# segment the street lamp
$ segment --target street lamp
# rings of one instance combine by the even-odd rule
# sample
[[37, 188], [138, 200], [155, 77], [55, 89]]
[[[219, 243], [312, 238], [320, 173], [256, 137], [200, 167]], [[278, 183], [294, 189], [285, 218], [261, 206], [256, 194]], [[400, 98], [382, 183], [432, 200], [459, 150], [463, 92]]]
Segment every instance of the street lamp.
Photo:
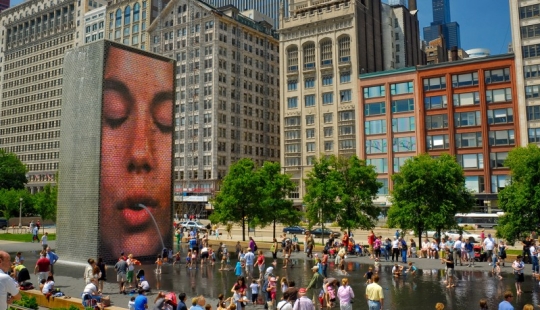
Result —
[[20, 200], [19, 221], [19, 229], [22, 228], [22, 221], [21, 223], [22, 217], [22, 205], [23, 199], [21, 196]]

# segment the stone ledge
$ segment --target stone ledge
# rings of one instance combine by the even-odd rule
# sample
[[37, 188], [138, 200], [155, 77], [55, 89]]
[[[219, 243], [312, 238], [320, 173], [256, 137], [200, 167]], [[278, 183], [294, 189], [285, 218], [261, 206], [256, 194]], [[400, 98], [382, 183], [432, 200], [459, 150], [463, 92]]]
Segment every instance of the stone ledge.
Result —
[[[38, 290], [28, 290], [20, 292], [23, 294], [27, 294], [31, 297], [35, 297], [39, 306], [47, 308], [64, 308], [68, 309], [71, 305], [83, 310], [85, 309], [80, 298], [71, 297], [67, 299], [63, 297], [50, 297], [48, 300], [45, 295]], [[126, 310], [125, 308], [113, 306], [109, 306], [111, 307], [106, 307], [106, 309], [115, 310]]]

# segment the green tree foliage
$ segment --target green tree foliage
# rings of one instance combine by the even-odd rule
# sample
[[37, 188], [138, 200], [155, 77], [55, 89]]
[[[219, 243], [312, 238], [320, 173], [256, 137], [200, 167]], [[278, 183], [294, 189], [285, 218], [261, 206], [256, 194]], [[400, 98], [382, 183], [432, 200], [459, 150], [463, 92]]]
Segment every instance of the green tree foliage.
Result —
[[[23, 210], [22, 215], [24, 216], [30, 210], [32, 210], [33, 203], [32, 198], [28, 191], [24, 189], [17, 190], [13, 189], [0, 189], [0, 211], [1, 215], [7, 219], [19, 216], [20, 206], [22, 206]], [[21, 204], [21, 198], [23, 199]]]
[[225, 224], [229, 222], [241, 223], [242, 227], [242, 236], [244, 242], [245, 240], [245, 230], [247, 217], [257, 213], [257, 203], [260, 199], [259, 195], [260, 191], [258, 187], [258, 182], [254, 162], [250, 159], [241, 159], [230, 167], [230, 170], [223, 180], [220, 191], [213, 200], [214, 211], [210, 217], [210, 221]]
[[373, 200], [377, 195], [378, 191], [382, 186], [381, 182], [377, 182], [377, 174], [373, 166], [367, 165], [365, 161], [359, 159], [356, 155], [348, 158], [332, 158], [335, 162], [335, 169], [337, 170], [340, 184], [338, 193], [339, 201], [338, 208], [343, 212], [339, 212], [337, 221], [341, 228], [349, 230], [359, 228], [366, 230], [373, 228], [381, 211], [380, 208], [373, 205]]
[[321, 223], [322, 228], [324, 229], [324, 222], [330, 219], [335, 219], [339, 211], [338, 198], [340, 193], [341, 177], [339, 173], [335, 168], [336, 161], [333, 156], [328, 157], [323, 156], [314, 160], [313, 167], [305, 180], [306, 190], [303, 200], [306, 207], [306, 216], [310, 227], [317, 223]]
[[398, 227], [404, 230], [413, 229], [419, 237], [419, 244], [421, 244], [421, 233], [429, 229], [435, 229], [439, 235], [442, 229], [456, 227], [455, 213], [465, 213], [470, 211], [474, 203], [473, 197], [465, 186], [465, 180], [462, 168], [451, 155], [444, 154], [437, 158], [433, 158], [426, 153], [407, 160], [398, 173], [393, 175], [394, 187], [392, 194], [392, 205], [388, 213], [388, 226], [393, 227]]
[[291, 180], [290, 175], [281, 173], [281, 167], [279, 163], [269, 162], [265, 162], [263, 166], [257, 171], [257, 175], [261, 191], [260, 195], [261, 199], [258, 217], [262, 226], [265, 226], [271, 222], [273, 223], [273, 237], [276, 238], [276, 220], [286, 225], [294, 225], [299, 223], [301, 215], [299, 211], [293, 207], [292, 201], [287, 198], [291, 191], [295, 189], [295, 185]]
[[56, 221], [57, 207], [57, 202], [58, 188], [56, 185], [46, 184], [43, 190], [33, 195], [32, 198], [34, 206], [35, 211], [40, 215], [43, 220], [51, 220]]
[[19, 160], [15, 154], [6, 152], [0, 148], [0, 189], [24, 189], [25, 185], [28, 181], [26, 177], [27, 169], [25, 165]]
[[504, 166], [511, 168], [511, 182], [505, 188], [500, 191], [498, 196], [499, 202], [499, 207], [506, 213], [499, 218], [497, 228], [497, 236], [513, 242], [524, 234], [537, 230], [540, 220], [540, 149], [535, 145], [531, 144], [526, 147], [519, 147], [514, 149], [510, 152]]

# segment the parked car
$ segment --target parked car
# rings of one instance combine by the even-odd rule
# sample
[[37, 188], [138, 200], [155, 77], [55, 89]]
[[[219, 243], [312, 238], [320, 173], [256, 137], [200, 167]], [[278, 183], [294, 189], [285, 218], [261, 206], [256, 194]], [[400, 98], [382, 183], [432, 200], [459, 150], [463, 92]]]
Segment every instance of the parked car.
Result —
[[462, 240], [467, 240], [467, 239], [474, 243], [477, 242], [481, 242], [481, 240], [480, 235], [471, 233], [465, 230], [460, 231], [458, 230], [450, 230], [445, 233], [446, 236], [450, 237], [454, 240], [458, 240], [457, 239], [460, 235], [463, 237]]
[[0, 218], [0, 227], [2, 230], [6, 230], [8, 225], [8, 220], [5, 218]]
[[202, 222], [194, 221], [183, 221], [179, 223], [179, 224], [183, 231], [188, 231], [192, 229], [192, 228], [201, 231], [205, 231], [207, 230], [206, 226], [201, 223]]
[[300, 226], [291, 226], [283, 228], [283, 232], [285, 233], [292, 234], [305, 234], [306, 229]]
[[[341, 236], [342, 235], [338, 232], [334, 232], [326, 228], [324, 230], [324, 235], [325, 237], [329, 237], [332, 233], [332, 236], [336, 238]], [[323, 233], [322, 229], [321, 228], [317, 228], [310, 231], [310, 233], [315, 237], [321, 237]]]
[[[436, 231], [423, 231], [422, 234], [422, 238], [437, 238], [437, 234]], [[413, 231], [412, 231], [408, 234], [416, 236], [415, 232]]]

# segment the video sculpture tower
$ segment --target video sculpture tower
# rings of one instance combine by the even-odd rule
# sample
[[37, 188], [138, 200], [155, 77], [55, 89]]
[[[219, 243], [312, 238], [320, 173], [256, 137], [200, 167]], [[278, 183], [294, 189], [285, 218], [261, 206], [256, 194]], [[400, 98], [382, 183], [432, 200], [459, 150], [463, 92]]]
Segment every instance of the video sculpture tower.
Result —
[[172, 243], [172, 192], [174, 113], [174, 60], [105, 40], [76, 48], [67, 52], [64, 60], [59, 179], [57, 248], [63, 260], [84, 262], [89, 258], [101, 257], [108, 262], [116, 261], [121, 252], [130, 253], [139, 258], [155, 258], [164, 246], [170, 247]]

